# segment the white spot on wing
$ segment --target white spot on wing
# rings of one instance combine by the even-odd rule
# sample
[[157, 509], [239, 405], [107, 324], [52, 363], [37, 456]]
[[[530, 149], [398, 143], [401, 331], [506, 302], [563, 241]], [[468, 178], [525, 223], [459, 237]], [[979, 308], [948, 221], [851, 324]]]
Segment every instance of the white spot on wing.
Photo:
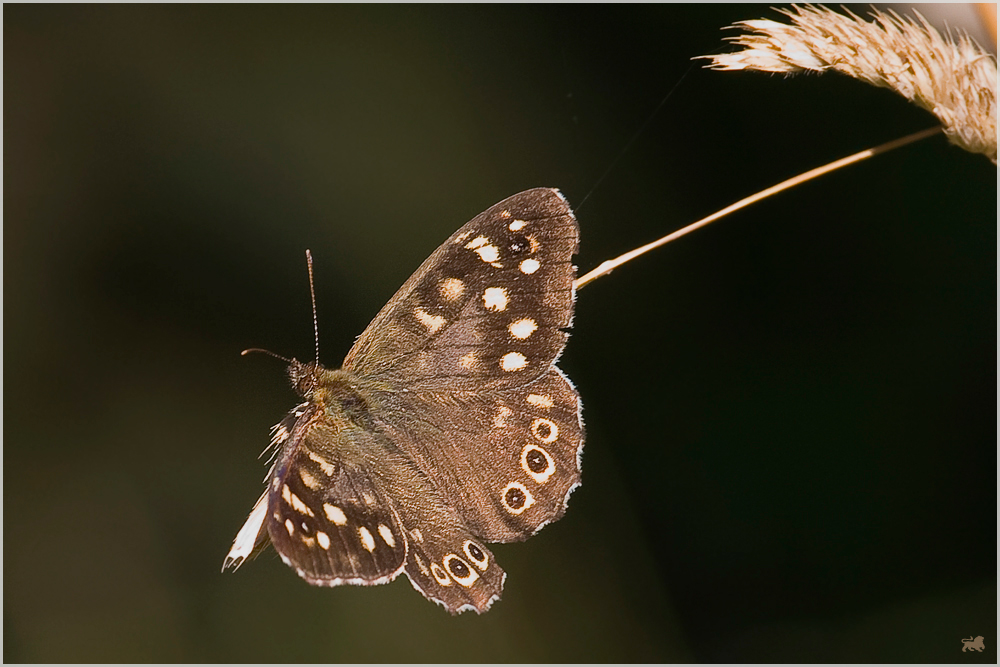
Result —
[[503, 370], [508, 372], [520, 370], [526, 367], [528, 363], [526, 357], [522, 354], [518, 352], [509, 352], [502, 357], [500, 361], [500, 365]]
[[304, 485], [311, 490], [316, 490], [319, 486], [319, 482], [306, 468], [299, 468], [299, 475]]
[[527, 274], [532, 274], [540, 268], [540, 264], [538, 260], [531, 258], [523, 260], [520, 264], [520, 269], [522, 273]]
[[530, 394], [526, 397], [526, 401], [530, 404], [540, 408], [548, 409], [552, 408], [554, 404], [552, 399], [549, 395]]
[[483, 294], [484, 305], [486, 309], [499, 312], [505, 310], [508, 304], [508, 298], [507, 291], [501, 287], [490, 287], [485, 290]]
[[456, 300], [461, 297], [465, 289], [465, 283], [461, 280], [453, 277], [442, 280], [439, 287], [442, 297], [450, 301]]
[[499, 258], [499, 250], [496, 246], [491, 244], [488, 238], [480, 236], [474, 239], [464, 246], [467, 248], [474, 251], [480, 256], [481, 260], [487, 263], [491, 263], [496, 262]]
[[511, 323], [508, 328], [512, 337], [519, 339], [526, 339], [538, 328], [536, 323], [533, 319], [527, 318], [523, 318]]
[[499, 258], [499, 250], [496, 246], [488, 245], [480, 248], [476, 251], [484, 262], [492, 264], [496, 266], [496, 263]]
[[386, 543], [390, 548], [395, 548], [395, 540], [393, 536], [392, 532], [390, 528], [383, 524], [379, 524], [378, 529], [379, 534]]
[[284, 524], [290, 536], [293, 534], [294, 530], [294, 526], [293, 522], [289, 519], [285, 520]]
[[291, 492], [291, 499], [290, 503], [293, 509], [298, 512], [310, 516], [315, 516], [311, 509], [295, 494]]
[[506, 418], [512, 413], [512, 410], [505, 406], [499, 406], [498, 413], [494, 416], [492, 424], [496, 428], [506, 428], [507, 426]]
[[309, 450], [305, 450], [310, 459], [319, 465], [324, 474], [329, 476], [333, 475], [336, 469], [333, 465], [323, 458]]
[[363, 526], [359, 528], [359, 536], [363, 547], [371, 553], [375, 547], [375, 541], [370, 531], [365, 527]]
[[461, 357], [459, 360], [459, 365], [463, 368], [472, 370], [476, 363], [476, 356], [474, 352], [469, 352]]
[[509, 230], [513, 232], [521, 231], [527, 224], [525, 220], [516, 219], [508, 225]]
[[341, 526], [346, 525], [347, 521], [347, 517], [341, 508], [328, 503], [324, 503], [323, 507], [326, 517], [335, 524]]
[[448, 321], [443, 316], [430, 314], [421, 308], [417, 308], [415, 311], [416, 318], [428, 329], [429, 333], [434, 334]]
[[320, 531], [321, 532], [317, 532], [316, 537], [320, 546], [325, 550], [329, 549], [330, 544], [330, 540], [328, 535], [324, 532]]

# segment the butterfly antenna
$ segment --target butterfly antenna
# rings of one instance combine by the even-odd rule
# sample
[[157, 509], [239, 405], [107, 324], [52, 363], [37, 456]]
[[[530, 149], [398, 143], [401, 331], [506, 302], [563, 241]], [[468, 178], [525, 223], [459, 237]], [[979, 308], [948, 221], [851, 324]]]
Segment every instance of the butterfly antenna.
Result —
[[251, 349], [246, 349], [241, 352], [241, 356], [245, 356], [251, 353], [262, 353], [273, 357], [283, 361], [287, 364], [291, 364], [292, 360], [265, 349], [257, 348], [249, 348]]
[[672, 96], [690, 72], [695, 68], [692, 64], [680, 77], [673, 86], [666, 94], [646, 120], [642, 124], [632, 137], [627, 142], [586, 195], [574, 208], [578, 212], [591, 196], [614, 169], [618, 163], [633, 145], [646, 130], [659, 113], [665, 104]]
[[312, 309], [314, 328], [315, 350], [315, 361], [318, 365], [319, 355], [319, 348], [318, 325], [313, 269], [313, 262], [310, 250], [307, 248], [306, 253]]

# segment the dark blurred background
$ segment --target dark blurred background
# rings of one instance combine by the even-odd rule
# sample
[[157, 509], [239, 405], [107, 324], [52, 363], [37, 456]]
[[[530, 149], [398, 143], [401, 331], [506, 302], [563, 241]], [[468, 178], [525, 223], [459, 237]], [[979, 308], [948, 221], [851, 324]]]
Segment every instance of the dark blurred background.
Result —
[[[400, 581], [376, 588], [311, 589], [270, 552], [234, 573], [219, 574], [224, 556], [260, 491], [267, 431], [297, 402], [278, 361], [238, 354], [252, 345], [308, 360], [313, 343], [303, 249], [314, 251], [323, 360], [334, 366], [380, 307], [429, 253], [466, 220], [510, 194], [535, 186], [559, 187], [579, 210], [582, 271], [806, 169], [934, 124], [934, 119], [897, 96], [838, 75], [788, 77], [704, 71], [690, 57], [723, 50], [723, 25], [776, 14], [763, 6], [4, 6], [4, 660], [9, 661], [471, 661], [996, 662], [996, 167], [936, 137], [847, 169], [755, 206], [628, 265], [580, 291], [574, 333], [561, 364], [582, 392], [588, 429], [583, 482], [564, 518], [527, 542], [494, 549], [509, 576], [503, 599], [487, 614], [451, 617]], [[961, 653], [961, 638], [985, 635], [985, 653]], [[673, 88], [673, 93], [620, 161], [622, 149]]]

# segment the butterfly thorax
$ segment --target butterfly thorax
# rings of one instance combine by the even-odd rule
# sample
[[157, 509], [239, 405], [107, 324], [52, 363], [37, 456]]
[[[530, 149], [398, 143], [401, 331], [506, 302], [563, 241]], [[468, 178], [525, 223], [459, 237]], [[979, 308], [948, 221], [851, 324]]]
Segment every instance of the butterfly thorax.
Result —
[[294, 388], [299, 395], [329, 413], [340, 414], [360, 426], [371, 426], [370, 393], [364, 389], [361, 379], [342, 369], [330, 370], [315, 362], [304, 364], [293, 359], [288, 368], [288, 373]]

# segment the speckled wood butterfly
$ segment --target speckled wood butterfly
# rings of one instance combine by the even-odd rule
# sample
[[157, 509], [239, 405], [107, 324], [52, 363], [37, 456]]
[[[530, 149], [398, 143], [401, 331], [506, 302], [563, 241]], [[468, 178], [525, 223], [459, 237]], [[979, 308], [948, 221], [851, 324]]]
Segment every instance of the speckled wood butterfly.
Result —
[[572, 384], [554, 364], [566, 344], [573, 311], [575, 270], [570, 260], [578, 246], [578, 225], [566, 201], [557, 190], [540, 188], [516, 194], [472, 219], [442, 244], [403, 285], [360, 336], [337, 371], [291, 359], [288, 371], [294, 388], [305, 400], [274, 428], [272, 443], [277, 452], [263, 493], [236, 538], [223, 567], [236, 567], [270, 540], [285, 563], [312, 585], [381, 584], [405, 572], [416, 589], [454, 614], [466, 610], [485, 611], [500, 597], [506, 576], [485, 543], [522, 541], [563, 515], [570, 494], [580, 483], [583, 436], [579, 397]]

